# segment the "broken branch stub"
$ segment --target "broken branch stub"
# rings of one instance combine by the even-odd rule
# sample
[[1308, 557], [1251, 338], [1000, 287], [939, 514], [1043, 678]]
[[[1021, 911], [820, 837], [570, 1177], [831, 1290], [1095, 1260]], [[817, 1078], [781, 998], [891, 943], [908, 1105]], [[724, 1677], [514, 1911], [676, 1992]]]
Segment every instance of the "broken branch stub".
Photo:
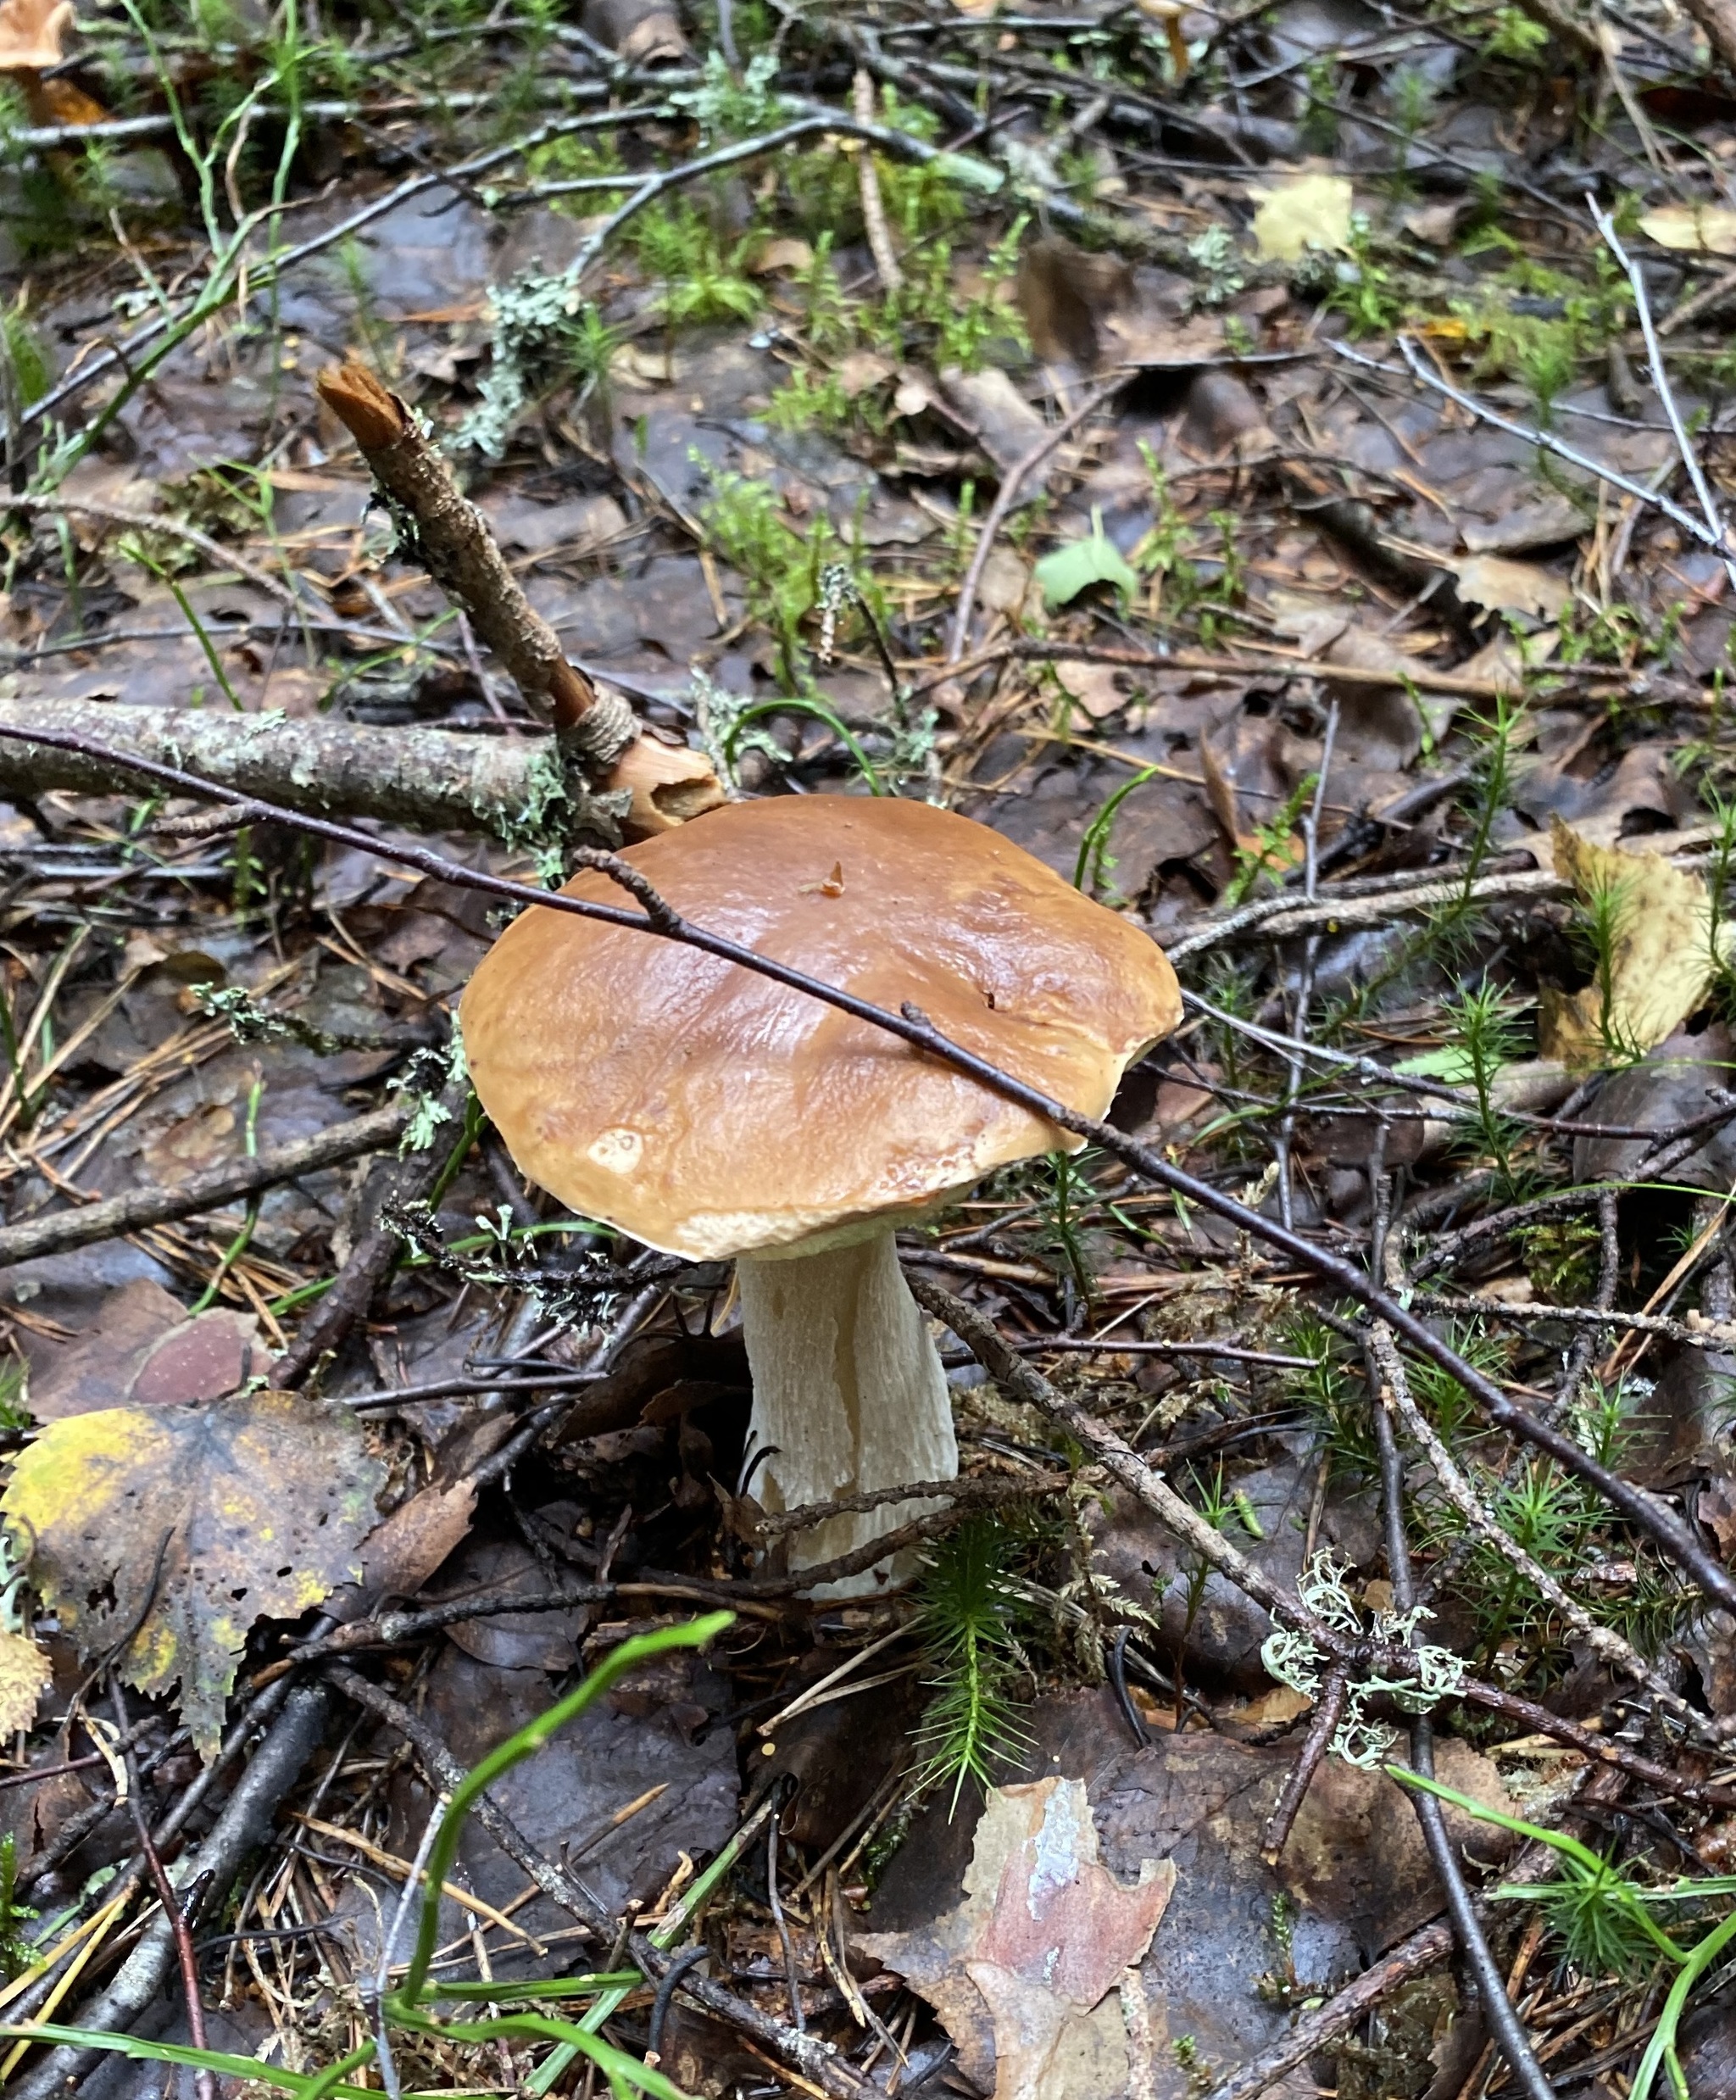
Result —
[[564, 755], [602, 788], [628, 796], [620, 820], [629, 836], [645, 836], [668, 829], [721, 803], [724, 793], [704, 755], [664, 744], [642, 725], [624, 695], [589, 678], [567, 660], [555, 630], [533, 608], [512, 574], [480, 510], [459, 491], [448, 463], [407, 405], [365, 366], [352, 359], [323, 372], [316, 382], [320, 396], [349, 430], [391, 508], [408, 552], [418, 558], [511, 674], [534, 711], [554, 728]]

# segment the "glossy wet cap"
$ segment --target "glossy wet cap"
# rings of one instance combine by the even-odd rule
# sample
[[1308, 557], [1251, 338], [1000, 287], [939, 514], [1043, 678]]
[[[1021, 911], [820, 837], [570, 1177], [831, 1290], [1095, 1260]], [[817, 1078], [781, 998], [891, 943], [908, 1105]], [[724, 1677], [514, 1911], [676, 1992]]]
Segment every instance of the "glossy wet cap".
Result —
[[[1076, 1144], [1050, 1124], [878, 1029], [741, 966], [644, 933], [532, 907], [507, 930], [478, 968], [461, 1002], [465, 1043], [477, 1093], [522, 1172], [577, 1213], [605, 1220], [649, 1245], [704, 1259], [839, 1240], [926, 1208], [1006, 1162]], [[631, 849], [626, 856], [690, 920], [892, 1011], [913, 1000], [948, 1037], [1079, 1111], [1102, 1114], [1127, 1062], [1177, 1024], [1181, 1003], [1173, 971], [1150, 938], [986, 827], [919, 802], [887, 798], [788, 797], [735, 804]], [[586, 872], [565, 885], [567, 894], [620, 905], [626, 894], [604, 876]]]

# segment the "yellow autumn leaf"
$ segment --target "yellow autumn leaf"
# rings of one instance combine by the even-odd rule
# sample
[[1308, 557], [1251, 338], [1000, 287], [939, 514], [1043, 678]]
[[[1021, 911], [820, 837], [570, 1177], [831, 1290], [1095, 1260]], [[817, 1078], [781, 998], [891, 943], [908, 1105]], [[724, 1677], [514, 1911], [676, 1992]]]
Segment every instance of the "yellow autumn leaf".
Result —
[[1666, 204], [1641, 215], [1638, 222], [1642, 231], [1658, 245], [1674, 250], [1736, 256], [1736, 212], [1726, 208], [1689, 203]]
[[1260, 202], [1251, 226], [1257, 252], [1263, 260], [1297, 261], [1310, 249], [1334, 252], [1349, 248], [1353, 200], [1351, 182], [1345, 177], [1316, 171], [1301, 175], [1274, 188], [1253, 191]]
[[1550, 824], [1555, 871], [1568, 880], [1582, 905], [1592, 906], [1601, 896], [1614, 923], [1607, 970], [1600, 969], [1591, 984], [1572, 994], [1542, 988], [1539, 1008], [1539, 1054], [1581, 1067], [1610, 1064], [1650, 1050], [1674, 1033], [1703, 1001], [1714, 970], [1711, 902], [1705, 882], [1697, 873], [1676, 868], [1659, 855], [1593, 844], [1557, 817]]
[[52, 1669], [47, 1656], [31, 1639], [22, 1634], [0, 1629], [0, 1737], [8, 1737], [32, 1725], [41, 1696], [52, 1683]]
[[120, 1660], [127, 1680], [151, 1696], [177, 1686], [181, 1713], [202, 1756], [209, 1758], [220, 1741], [225, 1702], [249, 1629], [262, 1617], [296, 1618], [361, 1572], [356, 1547], [377, 1521], [375, 1501], [385, 1470], [366, 1451], [356, 1418], [296, 1395], [260, 1390], [198, 1406], [131, 1406], [90, 1412], [52, 1423], [19, 1456], [0, 1508], [38, 1592], [88, 1660], [126, 1640]]

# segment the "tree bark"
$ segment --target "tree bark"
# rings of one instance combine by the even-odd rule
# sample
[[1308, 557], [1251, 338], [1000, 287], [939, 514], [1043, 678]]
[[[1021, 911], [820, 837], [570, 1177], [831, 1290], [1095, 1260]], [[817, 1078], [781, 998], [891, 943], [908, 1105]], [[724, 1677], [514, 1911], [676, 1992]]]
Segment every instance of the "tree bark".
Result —
[[[508, 738], [423, 727], [377, 727], [339, 721], [122, 705], [102, 700], [0, 699], [0, 722], [81, 735], [133, 755], [183, 767], [217, 783], [317, 815], [368, 818], [426, 831], [482, 829], [514, 842], [572, 828], [571, 814], [559, 806], [569, 788], [553, 738], [542, 733]], [[0, 746], [0, 795], [14, 798], [52, 791], [141, 793], [139, 779], [75, 753], [8, 740]]]

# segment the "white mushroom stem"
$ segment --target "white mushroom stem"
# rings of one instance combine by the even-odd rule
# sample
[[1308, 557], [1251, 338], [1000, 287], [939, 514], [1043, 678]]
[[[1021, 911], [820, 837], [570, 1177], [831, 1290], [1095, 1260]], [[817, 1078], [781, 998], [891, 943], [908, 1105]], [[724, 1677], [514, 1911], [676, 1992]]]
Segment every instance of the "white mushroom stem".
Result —
[[[945, 1376], [921, 1312], [911, 1297], [899, 1265], [892, 1230], [820, 1253], [740, 1257], [737, 1268], [744, 1335], [754, 1383], [749, 1455], [771, 1445], [775, 1453], [754, 1469], [748, 1492], [767, 1511], [778, 1512], [887, 1487], [957, 1477], [958, 1453]], [[932, 1501], [912, 1500], [835, 1517], [791, 1537], [789, 1562], [793, 1570], [832, 1560], [933, 1508]], [[874, 1570], [823, 1588], [825, 1596], [866, 1594], [880, 1586]]]

